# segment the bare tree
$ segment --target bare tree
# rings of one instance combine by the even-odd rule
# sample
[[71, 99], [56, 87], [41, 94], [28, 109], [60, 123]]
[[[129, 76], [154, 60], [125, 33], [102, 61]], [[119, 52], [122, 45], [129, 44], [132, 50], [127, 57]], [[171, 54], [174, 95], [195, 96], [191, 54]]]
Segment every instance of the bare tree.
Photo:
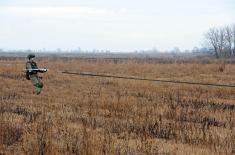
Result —
[[232, 29], [232, 34], [233, 48], [233, 54], [235, 54], [235, 24], [233, 24]]
[[218, 46], [219, 52], [219, 56], [226, 56], [227, 52], [225, 48], [226, 44], [225, 35], [225, 29], [223, 28], [221, 28], [218, 30], [219, 34]]
[[232, 47], [233, 45], [233, 36], [232, 27], [228, 26], [227, 25], [224, 29], [225, 37], [226, 49], [230, 57], [231, 55], [232, 57], [233, 51]]
[[211, 46], [214, 50], [216, 58], [219, 58], [219, 39], [220, 41], [219, 29], [215, 28], [210, 28], [209, 30], [205, 35], [206, 41], [208, 42], [209, 46]]
[[217, 28], [213, 28], [209, 29], [209, 30], [205, 35], [206, 40], [210, 47], [214, 50], [216, 58], [223, 57], [231, 57], [235, 52], [235, 24], [232, 26], [228, 26]]

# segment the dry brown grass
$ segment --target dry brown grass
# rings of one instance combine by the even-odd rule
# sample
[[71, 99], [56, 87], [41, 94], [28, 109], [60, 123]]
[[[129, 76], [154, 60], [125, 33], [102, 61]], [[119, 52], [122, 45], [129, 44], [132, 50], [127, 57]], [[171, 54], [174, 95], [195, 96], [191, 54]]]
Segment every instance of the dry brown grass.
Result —
[[58, 72], [64, 70], [85, 71], [154, 78], [215, 83], [222, 83], [235, 84], [235, 65], [226, 64], [221, 72], [221, 63], [215, 61], [209, 64], [205, 64], [194, 62], [185, 64], [180, 62], [174, 63], [159, 63], [146, 60], [138, 61], [133, 59], [120, 61], [115, 60], [93, 59], [56, 59], [48, 58], [38, 62], [40, 66], [50, 68], [49, 72], [43, 75], [45, 87], [41, 95], [34, 95], [32, 84], [23, 77], [21, 71], [25, 64], [22, 59], [0, 60], [0, 154], [74, 154], [89, 155], [104, 154], [109, 155], [113, 154], [117, 155], [127, 154], [131, 155], [154, 154], [231, 154], [235, 153], [235, 88], [225, 88], [157, 83], [116, 79], [85, 77], [65, 75]]

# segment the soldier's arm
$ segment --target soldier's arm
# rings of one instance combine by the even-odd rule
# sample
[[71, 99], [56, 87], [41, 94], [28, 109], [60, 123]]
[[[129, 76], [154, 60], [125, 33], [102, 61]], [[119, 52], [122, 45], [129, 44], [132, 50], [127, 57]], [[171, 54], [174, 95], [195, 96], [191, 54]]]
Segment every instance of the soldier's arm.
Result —
[[38, 69], [38, 71], [36, 72], [43, 73], [44, 73], [48, 71], [48, 69], [42, 69], [38, 68], [36, 61], [35, 64], [34, 64], [36, 69]]

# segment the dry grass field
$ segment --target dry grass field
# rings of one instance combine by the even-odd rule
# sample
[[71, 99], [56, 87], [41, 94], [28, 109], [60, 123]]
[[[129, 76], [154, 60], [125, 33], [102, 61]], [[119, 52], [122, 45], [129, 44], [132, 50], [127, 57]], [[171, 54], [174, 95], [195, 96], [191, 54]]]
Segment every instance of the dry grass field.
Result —
[[17, 154], [52, 154], [109, 155], [145, 155], [195, 154], [202, 155], [221, 154], [235, 154], [235, 88], [228, 88], [152, 82], [105, 78], [85, 77], [63, 74], [59, 71], [65, 70], [90, 72], [161, 79], [167, 80], [172, 79], [181, 81], [235, 84], [235, 64], [224, 65], [219, 61], [213, 60], [209, 63], [202, 63], [195, 61], [188, 63], [183, 63], [179, 61], [171, 61], [164, 63], [152, 60], [124, 59], [126, 60], [106, 59], [44, 58], [36, 60], [39, 66], [49, 68], [49, 72], [43, 75], [44, 86], [43, 91], [40, 95], [35, 95], [31, 82], [26, 80], [22, 72], [26, 61], [18, 58], [0, 59], [0, 155]]

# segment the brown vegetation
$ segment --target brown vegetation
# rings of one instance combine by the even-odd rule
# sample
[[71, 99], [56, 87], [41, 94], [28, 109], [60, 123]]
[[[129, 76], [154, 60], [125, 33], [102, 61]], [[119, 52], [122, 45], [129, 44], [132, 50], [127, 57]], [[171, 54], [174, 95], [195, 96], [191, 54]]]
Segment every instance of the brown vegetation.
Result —
[[221, 73], [221, 64], [216, 61], [206, 64], [195, 62], [185, 64], [180, 62], [160, 63], [146, 60], [137, 61], [133, 59], [120, 61], [109, 59], [59, 59], [48, 58], [38, 61], [39, 66], [50, 68], [49, 72], [43, 75], [45, 87], [41, 95], [33, 95], [33, 87], [30, 81], [26, 80], [21, 72], [25, 64], [22, 59], [0, 60], [0, 154], [74, 154], [89, 155], [104, 154], [109, 155], [113, 154], [117, 155], [128, 154], [135, 155], [152, 154], [235, 154], [235, 89], [215, 87], [183, 85], [116, 79], [85, 77], [61, 74], [62, 70], [84, 71], [122, 75], [164, 79], [170, 79], [186, 81], [235, 84], [235, 64], [226, 64]]

